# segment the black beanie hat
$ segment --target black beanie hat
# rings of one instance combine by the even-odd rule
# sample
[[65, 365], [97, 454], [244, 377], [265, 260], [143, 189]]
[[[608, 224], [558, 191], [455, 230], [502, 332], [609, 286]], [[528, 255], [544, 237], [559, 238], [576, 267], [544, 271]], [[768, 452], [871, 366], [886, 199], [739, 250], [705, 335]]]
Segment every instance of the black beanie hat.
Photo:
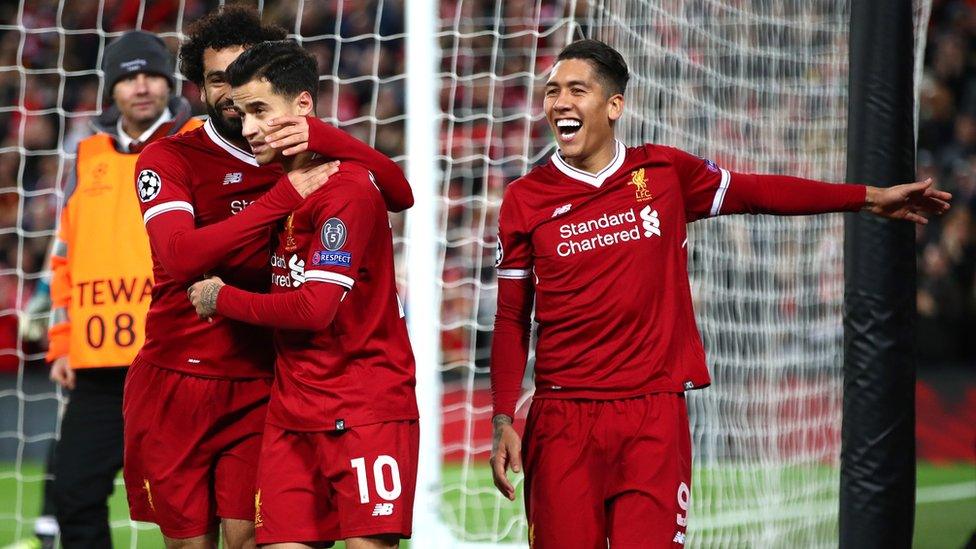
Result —
[[119, 80], [130, 74], [139, 72], [156, 74], [166, 77], [171, 87], [175, 87], [174, 74], [174, 60], [164, 42], [154, 34], [139, 30], [133, 30], [125, 33], [108, 45], [105, 49], [101, 67], [105, 76], [105, 85], [104, 89], [106, 99], [111, 99], [114, 86]]

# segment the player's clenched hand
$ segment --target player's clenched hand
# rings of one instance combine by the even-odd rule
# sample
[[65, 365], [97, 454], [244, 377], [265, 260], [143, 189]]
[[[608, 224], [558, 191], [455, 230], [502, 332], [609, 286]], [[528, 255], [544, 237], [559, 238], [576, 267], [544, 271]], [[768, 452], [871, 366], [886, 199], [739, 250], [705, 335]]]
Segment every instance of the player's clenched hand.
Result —
[[884, 188], [868, 187], [865, 208], [872, 213], [886, 218], [907, 220], [920, 224], [926, 224], [928, 215], [940, 215], [949, 210], [952, 197], [950, 193], [934, 189], [932, 178], [923, 181]]
[[493, 419], [493, 425], [494, 429], [492, 450], [490, 461], [495, 486], [507, 498], [514, 501], [515, 497], [515, 488], [508, 478], [506, 472], [509, 467], [516, 473], [522, 472], [521, 457], [521, 439], [512, 425], [512, 420], [508, 415], [498, 414]]
[[322, 163], [300, 168], [290, 171], [287, 175], [289, 180], [297, 192], [304, 198], [325, 184], [329, 178], [338, 171], [339, 161], [332, 161], [334, 162]]
[[225, 285], [219, 277], [212, 277], [205, 280], [194, 283], [188, 290], [188, 296], [198, 315], [202, 318], [210, 318], [215, 314], [217, 298], [221, 287]]
[[309, 128], [307, 119], [302, 116], [289, 116], [272, 119], [269, 123], [269, 127], [275, 130], [264, 137], [266, 142], [271, 148], [282, 149], [283, 156], [292, 156], [308, 150]]
[[75, 374], [68, 361], [68, 357], [65, 356], [55, 359], [51, 366], [51, 370], [49, 376], [50, 380], [57, 383], [66, 389], [74, 389], [75, 385]]

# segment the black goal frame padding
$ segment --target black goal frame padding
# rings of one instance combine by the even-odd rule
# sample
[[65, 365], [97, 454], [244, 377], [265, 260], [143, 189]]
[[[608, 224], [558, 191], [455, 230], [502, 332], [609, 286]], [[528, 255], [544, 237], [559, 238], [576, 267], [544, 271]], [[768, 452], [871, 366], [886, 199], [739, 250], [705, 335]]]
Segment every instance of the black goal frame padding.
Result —
[[[845, 217], [844, 385], [839, 508], [839, 547], [844, 548], [911, 548], [914, 522], [916, 460], [915, 449], [915, 350], [916, 280], [915, 229], [911, 222], [885, 220], [862, 212]], [[915, 138], [913, 5], [911, 0], [853, 0], [850, 27], [850, 52], [847, 181], [885, 187], [915, 180]]]

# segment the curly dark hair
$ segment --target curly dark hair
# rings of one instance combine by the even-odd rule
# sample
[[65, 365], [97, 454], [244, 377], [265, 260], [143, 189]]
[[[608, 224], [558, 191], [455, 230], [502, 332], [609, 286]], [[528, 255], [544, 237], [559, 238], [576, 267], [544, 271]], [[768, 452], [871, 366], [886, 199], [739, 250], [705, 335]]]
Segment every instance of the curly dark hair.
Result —
[[224, 5], [191, 25], [187, 31], [188, 40], [182, 45], [179, 55], [181, 71], [184, 77], [198, 85], [202, 84], [204, 76], [203, 71], [203, 53], [208, 48], [221, 49], [233, 46], [249, 47], [262, 42], [283, 39], [288, 35], [285, 29], [273, 24], [263, 25], [259, 13], [253, 7], [238, 5]]

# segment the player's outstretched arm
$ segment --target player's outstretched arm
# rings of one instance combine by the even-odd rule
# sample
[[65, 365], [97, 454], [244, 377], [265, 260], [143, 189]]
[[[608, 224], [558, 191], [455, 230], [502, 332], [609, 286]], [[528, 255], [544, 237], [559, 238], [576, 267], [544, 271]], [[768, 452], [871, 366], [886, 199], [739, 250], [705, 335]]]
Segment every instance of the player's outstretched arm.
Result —
[[162, 201], [158, 204], [143, 204], [145, 222], [151, 245], [159, 262], [169, 275], [179, 281], [188, 281], [200, 276], [234, 253], [254, 238], [258, 238], [267, 232], [267, 226], [295, 209], [307, 195], [323, 185], [338, 168], [336, 163], [326, 163], [294, 170], [281, 178], [277, 184], [258, 200], [251, 204], [240, 213], [220, 222], [203, 227], [196, 227], [191, 204], [187, 201]]
[[951, 194], [933, 189], [931, 180], [884, 188], [879, 188], [853, 184], [836, 184], [789, 176], [756, 174], [732, 172], [719, 167], [715, 163], [669, 147], [664, 147], [672, 159], [681, 181], [688, 221], [719, 215], [747, 213], [751, 214], [804, 215], [847, 211], [854, 212], [865, 210], [883, 217], [925, 223], [925, 216], [942, 214], [948, 210]]
[[923, 181], [883, 188], [867, 187], [864, 209], [876, 215], [890, 219], [905, 220], [920, 224], [927, 224], [927, 216], [936, 215], [941, 215], [950, 209], [951, 193], [934, 189], [932, 178]]
[[835, 184], [787, 176], [743, 174], [732, 173], [727, 193], [720, 214], [745, 213], [763, 213], [779, 215], [804, 215], [846, 211], [867, 211], [886, 218], [912, 221], [921, 224], [927, 223], [926, 215], [941, 215], [948, 210], [951, 194], [933, 189], [931, 180], [883, 188], [846, 184]]
[[216, 314], [246, 323], [280, 329], [320, 331], [328, 327], [334, 318], [346, 289], [340, 286], [324, 282], [306, 282], [297, 291], [272, 294], [262, 294], [250, 292], [226, 285], [217, 276], [195, 283], [188, 289], [188, 296], [200, 318], [208, 318]]
[[358, 162], [373, 173], [379, 188], [389, 211], [398, 212], [411, 207], [414, 201], [410, 186], [402, 171], [397, 164], [383, 154], [345, 132], [312, 116], [308, 117], [281, 117], [271, 121], [269, 126], [281, 128], [265, 137], [268, 145], [274, 148], [282, 148], [284, 156], [290, 156], [309, 150], [330, 159]]

